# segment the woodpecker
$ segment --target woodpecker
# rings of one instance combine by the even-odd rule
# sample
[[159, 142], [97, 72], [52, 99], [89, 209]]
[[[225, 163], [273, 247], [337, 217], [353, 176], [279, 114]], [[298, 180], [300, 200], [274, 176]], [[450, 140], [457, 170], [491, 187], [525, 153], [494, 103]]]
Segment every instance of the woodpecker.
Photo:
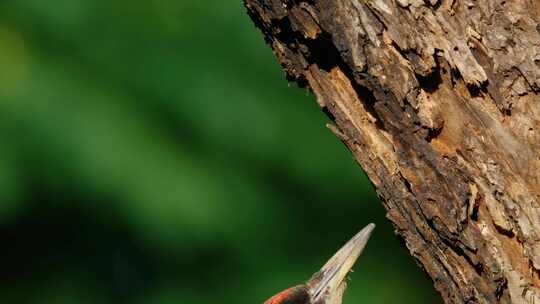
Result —
[[306, 282], [302, 284], [289, 288], [276, 294], [264, 302], [264, 304], [341, 304], [343, 294], [346, 288], [347, 282], [347, 276], [356, 261], [364, 249], [375, 226], [372, 222], [360, 231], [330, 258], [327, 263]]

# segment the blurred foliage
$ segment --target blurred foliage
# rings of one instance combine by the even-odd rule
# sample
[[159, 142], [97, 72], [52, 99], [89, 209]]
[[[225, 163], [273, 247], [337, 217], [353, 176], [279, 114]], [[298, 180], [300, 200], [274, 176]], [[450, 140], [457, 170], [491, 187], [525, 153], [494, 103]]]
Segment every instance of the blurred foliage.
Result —
[[371, 186], [344, 147], [324, 127], [326, 120], [308, 91], [288, 86], [275, 59], [238, 1], [202, 1], [4, 0], [0, 2], [0, 189], [0, 294], [3, 303], [259, 303], [278, 290], [309, 278], [342, 243], [370, 221], [379, 224], [346, 294], [345, 303], [438, 303], [430, 283], [395, 237]]

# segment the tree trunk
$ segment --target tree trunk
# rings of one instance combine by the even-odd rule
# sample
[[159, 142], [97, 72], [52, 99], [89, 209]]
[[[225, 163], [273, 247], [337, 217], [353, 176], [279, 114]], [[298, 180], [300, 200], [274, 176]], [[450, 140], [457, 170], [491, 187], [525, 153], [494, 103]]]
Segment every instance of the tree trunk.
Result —
[[413, 255], [431, 277], [446, 303], [540, 303], [540, 23], [540, 0], [245, 0], [248, 12], [281, 63], [289, 79], [312, 89], [320, 106], [336, 124], [328, 126], [348, 147], [371, 180], [387, 211], [387, 215]]

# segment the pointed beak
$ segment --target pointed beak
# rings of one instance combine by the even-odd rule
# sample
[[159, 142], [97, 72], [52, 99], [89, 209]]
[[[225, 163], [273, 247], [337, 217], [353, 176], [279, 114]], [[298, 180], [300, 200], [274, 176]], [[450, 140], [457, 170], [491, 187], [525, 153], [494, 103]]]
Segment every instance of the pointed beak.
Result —
[[[363, 251], [376, 224], [371, 223], [364, 228], [359, 232], [350, 240], [322, 267], [320, 271], [314, 274], [307, 284], [312, 299], [312, 303], [318, 303], [318, 301], [326, 297], [332, 298], [336, 297], [340, 299], [346, 286], [346, 278], [356, 261]], [[329, 303], [341, 301], [326, 301]]]

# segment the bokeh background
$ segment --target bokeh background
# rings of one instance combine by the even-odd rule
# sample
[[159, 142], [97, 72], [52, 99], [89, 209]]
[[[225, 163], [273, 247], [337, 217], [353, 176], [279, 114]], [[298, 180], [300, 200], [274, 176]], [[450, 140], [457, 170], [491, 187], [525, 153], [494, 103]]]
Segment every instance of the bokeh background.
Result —
[[309, 278], [346, 240], [371, 221], [379, 226], [354, 272], [344, 303], [440, 303], [430, 283], [394, 234], [369, 183], [342, 144], [324, 126], [327, 121], [308, 91], [288, 85], [274, 57], [247, 16], [240, 1], [209, 1], [1, 0], [0, 5], [0, 297], [1, 303], [260, 303], [279, 290]]

